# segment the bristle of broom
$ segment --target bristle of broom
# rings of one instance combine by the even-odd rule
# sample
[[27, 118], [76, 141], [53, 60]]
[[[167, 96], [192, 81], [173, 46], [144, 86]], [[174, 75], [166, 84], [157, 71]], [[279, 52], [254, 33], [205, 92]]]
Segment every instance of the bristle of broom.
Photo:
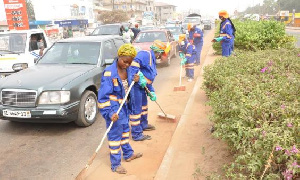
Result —
[[174, 86], [174, 91], [185, 91], [186, 89], [186, 87], [184, 86], [176, 86], [175, 88]]
[[162, 118], [173, 120], [177, 119], [176, 118], [176, 116], [174, 115], [166, 114], [166, 115], [163, 113], [158, 113], [158, 116]]

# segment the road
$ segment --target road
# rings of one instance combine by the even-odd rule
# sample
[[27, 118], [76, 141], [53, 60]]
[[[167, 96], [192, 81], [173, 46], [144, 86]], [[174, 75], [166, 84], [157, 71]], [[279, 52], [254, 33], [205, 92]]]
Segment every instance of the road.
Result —
[[292, 29], [286, 29], [286, 33], [290, 35], [292, 35], [296, 38], [297, 42], [296, 43], [296, 47], [300, 48], [300, 29], [296, 30]]
[[[21, 123], [5, 121], [0, 119], [0, 168], [0, 179], [7, 180], [69, 180], [73, 179], [84, 166], [98, 145], [105, 131], [105, 127], [104, 120], [99, 115], [96, 122], [92, 126], [85, 128], [78, 128], [74, 123], [62, 124], [43, 124]], [[169, 92], [165, 90], [167, 85], [169, 89], [173, 89], [174, 84], [169, 83], [178, 81], [177, 79], [179, 59], [173, 58], [170, 67], [158, 67], [158, 75], [155, 82], [155, 85], [158, 98], [168, 96]], [[170, 125], [169, 140], [172, 136], [172, 130], [175, 130], [176, 124]], [[182, 94], [179, 98], [186, 100], [189, 95], [187, 92]], [[165, 101], [161, 103], [164, 105], [169, 102]], [[164, 107], [167, 108], [173, 105], [171, 104]], [[166, 149], [169, 142], [165, 142]], [[104, 148], [108, 149], [106, 143]], [[108, 154], [104, 154], [108, 158]], [[205, 34], [209, 33], [206, 30]]]

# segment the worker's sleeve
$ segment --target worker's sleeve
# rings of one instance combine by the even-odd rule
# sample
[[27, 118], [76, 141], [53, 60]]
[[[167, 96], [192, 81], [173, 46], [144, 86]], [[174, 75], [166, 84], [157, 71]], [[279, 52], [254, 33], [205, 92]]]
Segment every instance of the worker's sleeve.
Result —
[[111, 119], [112, 116], [115, 112], [116, 114], [119, 107], [118, 107], [117, 103], [113, 102], [110, 98], [110, 96], [113, 96], [113, 82], [111, 78], [112, 77], [105, 76], [103, 75], [101, 79], [101, 85], [99, 90], [98, 91], [98, 107], [102, 116], [106, 119]]
[[[222, 31], [227, 34], [230, 35], [234, 34], [233, 33], [232, 25], [228, 22], [222, 27]], [[225, 36], [221, 39], [225, 42], [230, 42], [230, 39], [232, 38], [230, 38], [226, 36]]]
[[185, 56], [188, 61], [191, 60], [193, 51], [193, 45], [189, 44], [191, 45], [188, 45], [187, 49], [186, 56]]
[[147, 84], [147, 88], [148, 88], [150, 92], [155, 92], [155, 90], [152, 84]]

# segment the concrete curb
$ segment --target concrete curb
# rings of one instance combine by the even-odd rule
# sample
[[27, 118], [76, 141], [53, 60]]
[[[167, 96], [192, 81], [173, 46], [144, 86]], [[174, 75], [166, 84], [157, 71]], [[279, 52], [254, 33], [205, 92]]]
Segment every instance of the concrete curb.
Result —
[[286, 29], [296, 30], [300, 30], [300, 27], [292, 27], [286, 26]]
[[173, 161], [175, 152], [177, 145], [177, 144], [176, 140], [180, 138], [182, 133], [183, 133], [184, 126], [188, 123], [187, 118], [189, 113], [190, 115], [192, 107], [192, 106], [195, 100], [197, 92], [199, 89], [201, 85], [201, 76], [203, 73], [203, 68], [207, 65], [207, 61], [206, 60], [208, 55], [212, 53], [213, 51], [212, 47], [210, 47], [207, 54], [205, 55], [205, 59], [200, 71], [200, 75], [198, 76], [192, 92], [189, 98], [182, 116], [181, 117], [173, 135], [169, 146], [165, 154], [161, 164], [155, 176], [154, 180], [163, 180], [167, 179], [168, 174]]

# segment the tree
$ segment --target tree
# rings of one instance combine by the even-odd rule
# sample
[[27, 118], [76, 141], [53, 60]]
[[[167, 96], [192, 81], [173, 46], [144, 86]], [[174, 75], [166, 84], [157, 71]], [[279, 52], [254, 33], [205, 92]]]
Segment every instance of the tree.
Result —
[[130, 19], [127, 12], [119, 10], [114, 10], [112, 11], [105, 11], [100, 14], [97, 19], [105, 24], [114, 23], [119, 23], [128, 21]]
[[26, 0], [26, 4], [28, 19], [31, 20], [36, 20], [35, 15], [34, 8], [32, 3], [31, 0]]
[[286, 10], [292, 12], [294, 8], [296, 12], [300, 12], [300, 5], [299, 0], [279, 0], [277, 1], [279, 8], [279, 9], [284, 11]]

